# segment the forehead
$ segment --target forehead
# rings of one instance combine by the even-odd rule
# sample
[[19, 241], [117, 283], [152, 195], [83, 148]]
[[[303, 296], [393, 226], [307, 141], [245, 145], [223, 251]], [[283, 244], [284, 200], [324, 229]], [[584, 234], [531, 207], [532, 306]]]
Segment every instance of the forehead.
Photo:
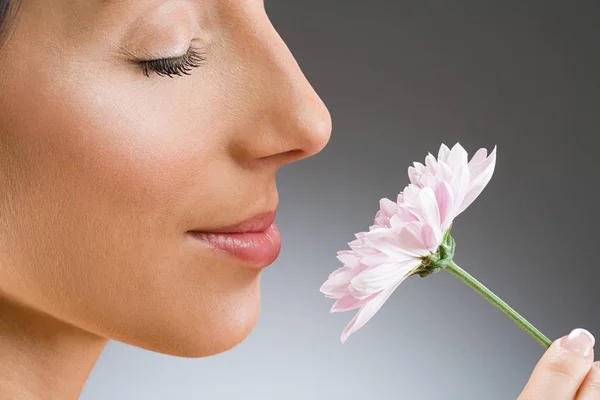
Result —
[[198, 11], [204, 10], [204, 4], [217, 4], [209, 0], [16, 0], [21, 6], [15, 28], [23, 38], [39, 44], [52, 42], [52, 46], [75, 47], [96, 43], [104, 43], [116, 48], [134, 31], [151, 31], [162, 32], [182, 27], [189, 30], [194, 28], [203, 13]]
[[147, 14], [151, 14], [158, 10], [168, 11], [168, 9], [184, 5], [190, 6], [193, 3], [198, 3], [198, 0], [29, 0], [38, 4], [42, 7], [50, 9], [55, 13], [75, 18], [83, 23], [89, 23], [93, 21], [107, 20], [116, 25], [133, 21]]

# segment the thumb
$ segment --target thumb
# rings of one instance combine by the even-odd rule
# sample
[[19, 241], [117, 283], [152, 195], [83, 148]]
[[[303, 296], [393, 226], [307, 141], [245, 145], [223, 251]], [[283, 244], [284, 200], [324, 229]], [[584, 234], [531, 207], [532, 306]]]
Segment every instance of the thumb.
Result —
[[570, 400], [574, 399], [580, 386], [590, 369], [593, 362], [593, 348], [595, 340], [592, 334], [582, 329], [575, 329], [569, 335], [555, 341], [546, 352], [539, 361], [518, 400], [545, 400], [549, 399], [564, 400]]

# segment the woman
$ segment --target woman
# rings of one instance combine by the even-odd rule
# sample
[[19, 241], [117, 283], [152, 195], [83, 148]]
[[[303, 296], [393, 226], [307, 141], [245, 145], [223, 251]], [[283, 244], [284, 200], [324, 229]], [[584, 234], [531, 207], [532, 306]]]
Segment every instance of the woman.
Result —
[[[105, 344], [110, 338], [149, 350], [184, 357], [206, 357], [234, 347], [250, 333], [259, 313], [259, 271], [278, 257], [279, 239], [273, 220], [278, 201], [274, 175], [280, 166], [311, 156], [326, 146], [331, 130], [330, 115], [267, 18], [262, 2], [256, 0], [168, 1], [86, 0], [0, 0], [0, 136], [2, 153], [0, 159], [0, 255], [0, 399], [76, 399]], [[554, 343], [540, 361], [519, 399], [600, 399], [600, 372], [593, 366], [593, 338], [585, 331], [578, 330]]]

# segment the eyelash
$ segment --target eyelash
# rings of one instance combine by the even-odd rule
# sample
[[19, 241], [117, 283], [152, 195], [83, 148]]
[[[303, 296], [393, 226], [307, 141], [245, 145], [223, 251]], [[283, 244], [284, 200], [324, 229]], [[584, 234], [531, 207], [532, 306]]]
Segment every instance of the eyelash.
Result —
[[207, 60], [200, 51], [192, 47], [191, 46], [183, 56], [171, 58], [167, 58], [154, 60], [140, 61], [139, 64], [145, 76], [150, 77], [150, 73], [153, 72], [160, 76], [168, 76], [172, 78], [175, 75], [190, 75], [191, 70], [200, 66]]

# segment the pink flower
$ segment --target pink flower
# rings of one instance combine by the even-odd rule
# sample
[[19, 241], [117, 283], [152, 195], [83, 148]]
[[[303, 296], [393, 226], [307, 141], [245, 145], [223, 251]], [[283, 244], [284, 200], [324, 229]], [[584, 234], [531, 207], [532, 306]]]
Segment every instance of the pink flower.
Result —
[[496, 147], [488, 157], [486, 148], [479, 149], [467, 164], [468, 155], [465, 149], [458, 143], [450, 150], [446, 145], [442, 144], [439, 151], [437, 160], [430, 153], [425, 160], [425, 165], [415, 162], [413, 167], [409, 167], [408, 172], [411, 183], [420, 188], [429, 187], [435, 189], [441, 182], [445, 182], [450, 186], [453, 206], [447, 217], [453, 219], [461, 213], [478, 197], [490, 180], [494, 172], [496, 159]]
[[425, 267], [426, 260], [437, 252], [455, 217], [467, 208], [482, 191], [491, 178], [495, 167], [496, 149], [488, 156], [486, 149], [480, 149], [469, 163], [467, 152], [457, 143], [451, 150], [442, 144], [437, 160], [429, 153], [424, 164], [416, 163], [409, 170], [410, 184], [399, 194], [396, 202], [386, 199], [380, 200], [380, 208], [369, 231], [356, 234], [356, 240], [349, 243], [350, 249], [338, 252], [338, 258], [344, 265], [332, 273], [320, 289], [327, 297], [337, 299], [330, 312], [338, 312], [360, 309], [342, 333], [342, 344], [353, 333], [364, 326], [381, 307], [398, 286], [407, 278]]

